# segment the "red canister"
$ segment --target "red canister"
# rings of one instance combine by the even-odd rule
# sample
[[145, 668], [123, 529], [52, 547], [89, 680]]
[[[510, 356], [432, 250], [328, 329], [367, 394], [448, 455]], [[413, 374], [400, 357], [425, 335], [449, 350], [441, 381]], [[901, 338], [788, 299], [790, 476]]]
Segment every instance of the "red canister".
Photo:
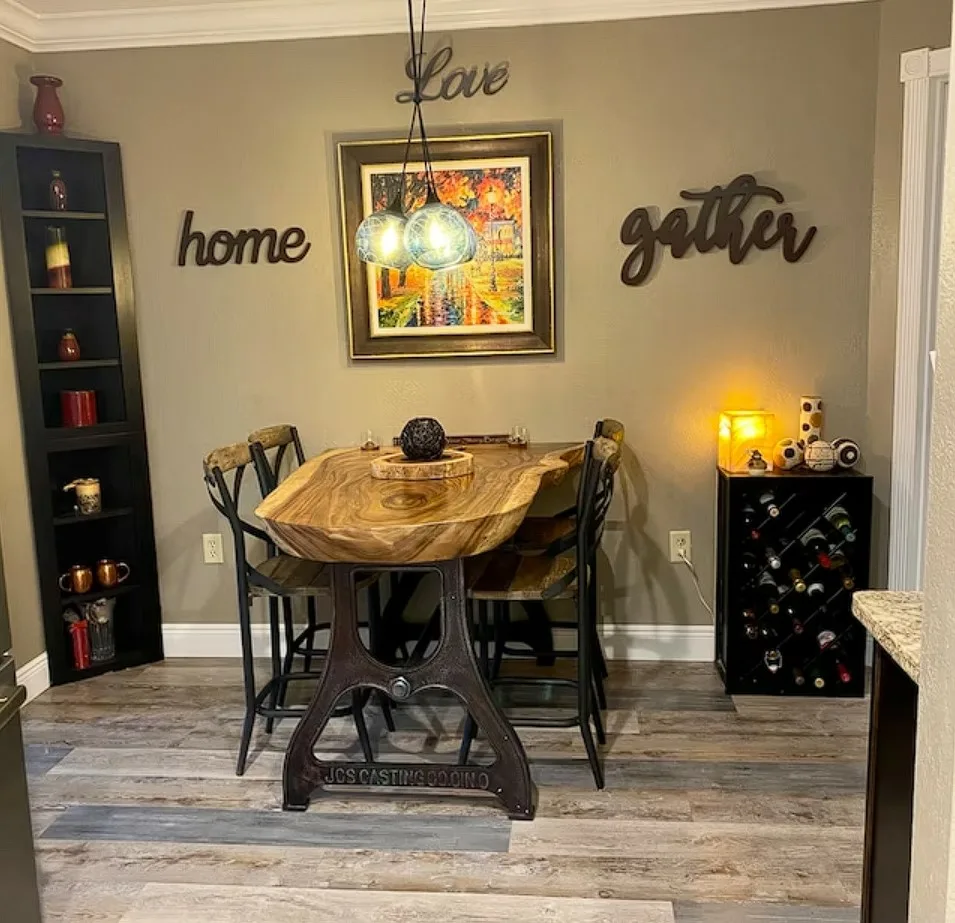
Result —
[[90, 668], [90, 647], [88, 631], [88, 623], [83, 620], [70, 624], [69, 631], [71, 636], [74, 667], [78, 670], [84, 670]]
[[97, 425], [97, 415], [96, 394], [94, 390], [61, 391], [61, 403], [62, 423], [64, 427], [80, 427]]

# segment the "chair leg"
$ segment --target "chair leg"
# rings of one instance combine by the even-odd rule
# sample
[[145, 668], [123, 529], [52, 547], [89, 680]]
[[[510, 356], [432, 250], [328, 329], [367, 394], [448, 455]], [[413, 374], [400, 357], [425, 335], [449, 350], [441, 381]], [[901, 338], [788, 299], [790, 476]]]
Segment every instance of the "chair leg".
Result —
[[243, 668], [243, 680], [246, 708], [236, 767], [236, 776], [244, 775], [256, 716], [255, 701], [256, 697], [253, 652], [252, 648], [250, 598], [244, 588], [239, 587], [239, 615]]
[[[600, 708], [598, 703], [598, 707], [592, 707], [591, 713], [592, 715], [597, 742], [601, 745], [606, 745], [606, 735]], [[598, 687], [599, 681], [595, 678], [592, 692], [592, 696], [596, 691]], [[591, 703], [593, 704], [595, 700], [592, 698]]]
[[365, 761], [369, 763], [374, 762], [374, 755], [366, 723], [364, 718], [363, 707], [364, 697], [361, 690], [357, 689], [352, 691], [352, 711], [355, 724]]
[[[593, 634], [588, 627], [590, 619], [589, 604], [590, 593], [580, 593], [578, 597], [578, 670], [577, 681], [578, 703], [578, 720], [582, 736], [597, 789], [604, 789], [604, 773], [600, 755], [594, 739], [591, 722], [596, 710], [592, 698], [594, 665], [592, 655]], [[599, 736], [603, 736], [603, 725], [599, 725]], [[585, 581], [588, 577], [586, 571], [582, 576]]]
[[[286, 640], [286, 650], [283, 661], [282, 673], [286, 675], [291, 674], [295, 656], [294, 643], [294, 636], [295, 630], [294, 626], [293, 603], [291, 598], [282, 598], [282, 602]], [[285, 707], [288, 683], [282, 682], [278, 699], [279, 707]]]
[[527, 624], [528, 642], [534, 651], [539, 654], [537, 664], [542, 667], [551, 667], [555, 665], [556, 659], [553, 653], [555, 645], [552, 626], [548, 617], [546, 607], [543, 602], [535, 601], [523, 601], [522, 604], [526, 612], [528, 620]]
[[607, 702], [604, 681], [609, 675], [600, 640], [597, 623], [598, 603], [596, 573], [596, 558], [593, 558], [587, 581], [586, 629], [581, 622], [580, 630], [589, 630], [591, 634], [591, 647], [594, 657], [594, 674], [598, 705], [600, 709], [606, 710]]
[[308, 633], [305, 651], [304, 668], [305, 672], [311, 672], [316, 641], [318, 620], [317, 617], [317, 601], [315, 597], [308, 597], [307, 602], [307, 615]]
[[[273, 710], [278, 707], [280, 685], [277, 680], [282, 670], [280, 649], [279, 618], [279, 597], [269, 596], [268, 601], [271, 651], [272, 680], [273, 685], [269, 698], [269, 707]], [[275, 718], [269, 717], [266, 721], [265, 729], [267, 734], [271, 734], [274, 728]]]

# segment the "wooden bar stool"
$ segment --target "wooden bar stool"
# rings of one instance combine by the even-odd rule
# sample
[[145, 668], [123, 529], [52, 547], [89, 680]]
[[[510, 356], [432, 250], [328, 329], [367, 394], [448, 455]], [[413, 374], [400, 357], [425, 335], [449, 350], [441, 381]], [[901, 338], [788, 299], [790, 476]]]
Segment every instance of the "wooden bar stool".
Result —
[[[256, 715], [266, 717], [266, 732], [271, 733], [276, 719], [301, 717], [305, 708], [283, 706], [288, 683], [293, 681], [321, 679], [321, 673], [308, 671], [293, 673], [288, 667], [288, 656], [283, 666], [280, 649], [279, 606], [284, 609], [286, 626], [292, 622], [292, 597], [330, 597], [330, 580], [325, 566], [275, 551], [257, 565], [250, 563], [247, 553], [247, 538], [259, 539], [274, 549], [267, 534], [241, 517], [239, 513], [240, 495], [244, 472], [253, 463], [249, 443], [236, 443], [212, 451], [203, 460], [204, 480], [213, 505], [231, 524], [234, 542], [238, 603], [246, 710], [237, 763], [237, 775], [244, 775]], [[256, 686], [251, 624], [251, 606], [254, 597], [263, 597], [268, 601], [272, 671], [271, 678], [259, 690]], [[374, 759], [362, 709], [364, 698], [359, 690], [352, 693], [351, 705], [343, 711], [353, 715], [365, 760]]]
[[[620, 461], [620, 445], [612, 439], [600, 437], [588, 444], [576, 505], [575, 550], [556, 554], [522, 555], [509, 550], [492, 554], [468, 593], [478, 606], [480, 658], [492, 687], [508, 686], [571, 687], [577, 692], [576, 714], [564, 717], [519, 718], [512, 723], [536, 727], [580, 727], [597, 788], [604, 788], [603, 768], [593, 733], [601, 745], [605, 740], [597, 690], [600, 678], [595, 656], [597, 603], [597, 555]], [[509, 645], [516, 638], [508, 604], [533, 602], [543, 606], [546, 601], [564, 598], [574, 599], [577, 618], [572, 622], [551, 622], [559, 626], [577, 629], [577, 650], [552, 652], [554, 657], [571, 657], [577, 659], [577, 679], [510, 676], [499, 675], [504, 654], [519, 658], [537, 659], [539, 652], [528, 653]], [[466, 763], [477, 726], [468, 715], [458, 760]], [[494, 656], [489, 658], [488, 606], [493, 619]]]

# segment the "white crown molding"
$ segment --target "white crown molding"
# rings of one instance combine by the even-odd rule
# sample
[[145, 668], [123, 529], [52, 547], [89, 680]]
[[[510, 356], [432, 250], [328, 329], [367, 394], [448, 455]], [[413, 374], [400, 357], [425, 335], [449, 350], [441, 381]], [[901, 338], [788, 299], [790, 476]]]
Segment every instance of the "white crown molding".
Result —
[[[714, 629], [712, 625], [628, 625], [601, 625], [601, 637], [607, 659], [630, 661], [693, 661], [712, 662], [714, 658]], [[166, 623], [161, 627], [166, 658], [237, 658], [241, 656], [239, 631], [236, 623]], [[268, 658], [271, 647], [268, 625], [260, 623], [252, 625], [253, 649], [256, 657]], [[574, 631], [557, 630], [554, 635], [557, 648], [570, 648], [574, 642]]]
[[[259, 0], [227, 0], [223, 2], [168, 5], [74, 13], [37, 14], [18, 0], [0, 0], [0, 36], [32, 52], [45, 52], [227, 43], [405, 32], [407, 26], [403, 4], [393, 0]], [[805, 7], [875, 0], [595, 0], [589, 3], [566, 0], [433, 0], [429, 12], [429, 26], [438, 31], [613, 20]]]

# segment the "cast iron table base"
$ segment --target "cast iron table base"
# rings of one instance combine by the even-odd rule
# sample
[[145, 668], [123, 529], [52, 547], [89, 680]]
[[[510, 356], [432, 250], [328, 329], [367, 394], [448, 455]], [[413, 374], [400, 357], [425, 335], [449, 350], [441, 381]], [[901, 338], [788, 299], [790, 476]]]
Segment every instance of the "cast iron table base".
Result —
[[[421, 790], [463, 790], [492, 793], [501, 801], [512, 819], [533, 820], [538, 798], [524, 748], [508, 720], [495, 703], [475, 657], [470, 635], [463, 559], [428, 564], [395, 567], [334, 563], [331, 569], [334, 610], [325, 669], [314, 696], [291, 739], [283, 768], [284, 810], [306, 811], [313, 791], [331, 786], [376, 786]], [[443, 689], [455, 694], [484, 733], [497, 758], [492, 765], [369, 763], [318, 760], [313, 750], [340, 697], [360, 687], [378, 689], [400, 701], [427, 689]], [[441, 631], [436, 652], [424, 662], [405, 668], [383, 664], [366, 649], [359, 637], [354, 585], [357, 572], [380, 571], [438, 571], [442, 581]]]

